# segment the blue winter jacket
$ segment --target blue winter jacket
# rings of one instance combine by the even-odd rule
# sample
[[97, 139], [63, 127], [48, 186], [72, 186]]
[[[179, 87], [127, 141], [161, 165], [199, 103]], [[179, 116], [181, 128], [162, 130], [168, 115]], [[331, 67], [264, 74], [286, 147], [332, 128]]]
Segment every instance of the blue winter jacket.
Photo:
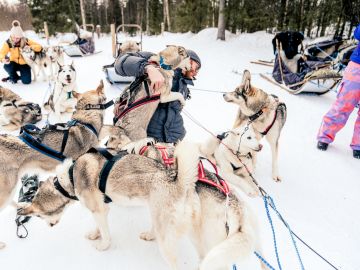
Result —
[[[359, 64], [360, 64], [360, 42], [357, 47], [352, 54], [350, 58], [350, 60]], [[354, 37], [358, 40], [360, 40], [360, 23], [355, 30], [354, 33]]]
[[[148, 126], [147, 135], [154, 138], [159, 142], [174, 143], [184, 138], [186, 132], [181, 114], [181, 105], [179, 101], [174, 101], [167, 103], [160, 103], [151, 120]], [[140, 52], [138, 53], [131, 53], [120, 56], [115, 62], [115, 69], [116, 73], [122, 76], [133, 76], [138, 77], [144, 75], [146, 66], [148, 65], [148, 59], [154, 54], [149, 52]], [[176, 69], [172, 85], [172, 92], [181, 92], [186, 100], [190, 97], [189, 89], [187, 87], [188, 84], [193, 85], [193, 81], [184, 77], [180, 69]]]

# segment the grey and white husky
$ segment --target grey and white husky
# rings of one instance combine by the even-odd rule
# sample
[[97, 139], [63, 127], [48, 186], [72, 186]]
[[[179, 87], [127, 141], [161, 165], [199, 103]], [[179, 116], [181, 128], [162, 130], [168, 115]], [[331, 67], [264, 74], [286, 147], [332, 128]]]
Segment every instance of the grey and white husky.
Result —
[[55, 85], [51, 94], [48, 100], [44, 105], [44, 108], [49, 111], [50, 117], [54, 116], [56, 118], [55, 122], [64, 122], [68, 121], [68, 114], [73, 112], [75, 108], [77, 102], [76, 98], [72, 93], [77, 91], [76, 76], [76, 71], [73, 65], [73, 63], [64, 65], [58, 62], [57, 63], [58, 67], [58, 71], [56, 75]]
[[38, 122], [42, 119], [41, 109], [39, 105], [35, 103], [29, 102], [24, 100], [19, 96], [11, 91], [10, 89], [4, 88], [0, 86], [0, 128], [9, 131], [13, 131], [18, 129], [22, 126], [26, 124], [34, 124]]
[[[7, 135], [0, 135], [0, 162], [1, 166], [0, 175], [0, 209], [6, 206], [11, 199], [17, 183], [24, 170], [31, 168], [40, 168], [47, 171], [53, 171], [60, 161], [43, 154], [28, 145], [18, 137]], [[72, 126], [69, 130], [67, 141], [63, 153], [64, 156], [75, 159], [88, 151], [91, 147], [95, 147], [98, 143], [98, 139], [94, 131], [84, 125], [92, 125], [98, 134], [103, 124], [104, 110], [99, 110], [85, 109], [87, 104], [94, 105], [105, 102], [106, 97], [104, 91], [102, 83], [96, 90], [92, 90], [81, 94], [76, 94], [78, 99], [77, 110], [73, 115], [72, 119], [80, 121], [82, 124]], [[61, 151], [64, 132], [58, 130], [46, 129], [38, 135], [40, 136], [44, 145], [56, 151]], [[6, 245], [0, 242], [0, 248]]]
[[268, 94], [264, 91], [251, 85], [251, 76], [249, 70], [244, 70], [241, 84], [232, 92], [227, 93], [223, 95], [225, 101], [237, 104], [239, 107], [238, 113], [233, 127], [237, 127], [246, 122], [250, 121], [257, 135], [258, 139], [265, 136], [270, 145], [272, 154], [272, 176], [275, 181], [281, 181], [278, 170], [278, 157], [279, 139], [281, 132], [286, 120], [286, 116], [287, 112], [285, 104], [280, 102], [277, 97]]
[[[246, 259], [253, 254], [254, 250], [261, 252], [255, 219], [253, 214], [244, 202], [237, 196], [231, 193], [227, 196], [217, 189], [207, 184], [197, 183], [199, 155], [194, 144], [182, 142], [175, 148], [175, 156], [177, 164], [177, 171], [168, 168], [156, 160], [138, 155], [128, 154], [116, 162], [108, 177], [106, 188], [106, 195], [110, 197], [114, 203], [125, 205], [132, 201], [142, 201], [146, 203], [150, 210], [152, 222], [152, 230], [140, 234], [140, 238], [148, 241], [156, 239], [161, 252], [171, 269], [177, 269], [177, 244], [182, 235], [188, 235], [192, 241], [201, 259], [200, 270], [206, 270], [225, 269], [235, 263]], [[74, 187], [70, 182], [68, 170], [72, 163], [67, 161], [58, 170], [57, 177], [60, 184], [70, 196], [77, 196], [81, 203], [92, 212], [96, 225], [96, 229], [85, 236], [89, 239], [98, 241], [94, 244], [98, 250], [106, 250], [110, 245], [110, 238], [107, 217], [109, 207], [104, 203], [104, 194], [98, 189], [99, 175], [105, 160], [101, 155], [88, 153], [77, 159], [74, 164]], [[45, 219], [51, 225], [57, 224], [63, 211], [72, 201], [54, 188], [54, 178], [49, 178], [40, 187], [32, 203], [20, 212], [24, 215], [35, 215]], [[214, 178], [214, 174], [209, 173], [207, 177]]]
[[23, 57], [26, 63], [30, 66], [34, 76], [33, 81], [36, 81], [40, 73], [41, 72], [44, 81], [45, 81], [49, 80], [46, 74], [45, 69], [48, 65], [48, 60], [46, 56], [47, 48], [42, 48], [41, 52], [36, 52], [31, 49], [31, 47], [27, 46], [21, 49], [20, 50], [21, 54]]
[[220, 175], [230, 183], [239, 188], [246, 194], [251, 197], [258, 196], [260, 191], [250, 176], [254, 171], [256, 161], [253, 153], [261, 150], [262, 146], [259, 142], [251, 124], [248, 128], [246, 124], [242, 124], [242, 125], [229, 131], [224, 133], [221, 140], [217, 138], [213, 137], [200, 144], [200, 152], [207, 158], [213, 161], [220, 169]]

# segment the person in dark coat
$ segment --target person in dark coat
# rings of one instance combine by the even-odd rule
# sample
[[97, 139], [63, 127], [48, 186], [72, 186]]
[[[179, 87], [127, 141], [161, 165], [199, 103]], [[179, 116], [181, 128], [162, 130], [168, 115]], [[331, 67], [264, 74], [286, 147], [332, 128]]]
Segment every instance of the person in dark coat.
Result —
[[[160, 103], [151, 120], [148, 126], [147, 133], [148, 137], [153, 137], [157, 142], [175, 143], [183, 139], [186, 133], [181, 112], [182, 107], [179, 101], [175, 101], [167, 103]], [[147, 60], [154, 54], [149, 52], [140, 52], [136, 53], [130, 53], [122, 55], [115, 61], [115, 69], [116, 73], [122, 76], [132, 76], [139, 77], [147, 74], [151, 83], [150, 87], [154, 92], [161, 87], [165, 80], [158, 68], [150, 64]], [[198, 55], [193, 50], [187, 50], [188, 55], [190, 56], [191, 70], [189, 71], [178, 69], [174, 70], [174, 76], [172, 84], [172, 92], [179, 92], [184, 96], [185, 100], [190, 98], [190, 92], [187, 86], [192, 85], [196, 75], [201, 67], [201, 61]]]

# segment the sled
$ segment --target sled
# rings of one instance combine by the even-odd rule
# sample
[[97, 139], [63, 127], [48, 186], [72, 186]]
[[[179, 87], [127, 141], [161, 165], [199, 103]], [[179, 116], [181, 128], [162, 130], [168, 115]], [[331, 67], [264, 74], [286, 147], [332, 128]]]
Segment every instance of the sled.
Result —
[[273, 61], [260, 60], [256, 60], [254, 61], [250, 61], [250, 63], [255, 64], [262, 65], [270, 67], [273, 67], [274, 65]]
[[[302, 81], [291, 85], [287, 85], [283, 83], [279, 83], [270, 77], [264, 74], [260, 74], [261, 77], [266, 80], [294, 95], [302, 93], [310, 93], [320, 95], [322, 95], [328, 92], [338, 85], [342, 78], [341, 75], [332, 74], [321, 76], [315, 76], [306, 78]], [[291, 89], [291, 87], [298, 87], [295, 89]]]
[[100, 53], [102, 51], [95, 51], [94, 34], [94, 32], [95, 28], [93, 24], [86, 24], [86, 26], [91, 28], [91, 37], [81, 38], [80, 31], [81, 31], [79, 27], [79, 30], [78, 39], [72, 43], [68, 45], [63, 46], [64, 52], [70, 57], [81, 57], [88, 56]]
[[[121, 52], [120, 48], [122, 44], [125, 40], [121, 40], [121, 35], [125, 35], [125, 28], [130, 29], [135, 29], [137, 39], [133, 37], [132, 38], [131, 40], [133, 40], [137, 43], [140, 48], [141, 51], [142, 49], [142, 29], [140, 25], [132, 24], [120, 24], [116, 29], [115, 33], [115, 37], [113, 37], [114, 42], [113, 44], [113, 48], [115, 48], [114, 54], [114, 58], [118, 58], [120, 56]], [[118, 75], [115, 71], [115, 70], [114, 66], [115, 62], [111, 64], [103, 66], [103, 70], [105, 74], [106, 80], [111, 84], [130, 83], [134, 81], [136, 77], [122, 76]]]

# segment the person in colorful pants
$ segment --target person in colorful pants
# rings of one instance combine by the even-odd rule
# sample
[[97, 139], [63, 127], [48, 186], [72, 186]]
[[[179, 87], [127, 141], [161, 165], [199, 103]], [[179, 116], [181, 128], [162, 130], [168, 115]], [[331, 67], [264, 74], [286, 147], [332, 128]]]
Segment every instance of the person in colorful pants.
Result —
[[[356, 106], [356, 105], [360, 103], [360, 43], [351, 56], [349, 64], [345, 70], [337, 98], [330, 109], [324, 117], [320, 128], [317, 137], [318, 142], [317, 147], [319, 150], [326, 151], [329, 144], [333, 142], [337, 133], [346, 123], [350, 115]], [[358, 115], [355, 124], [354, 131], [350, 147], [353, 149], [353, 154], [354, 158], [360, 159], [360, 107], [357, 113]], [[355, 30], [354, 37], [358, 40], [360, 40], [360, 23]]]

